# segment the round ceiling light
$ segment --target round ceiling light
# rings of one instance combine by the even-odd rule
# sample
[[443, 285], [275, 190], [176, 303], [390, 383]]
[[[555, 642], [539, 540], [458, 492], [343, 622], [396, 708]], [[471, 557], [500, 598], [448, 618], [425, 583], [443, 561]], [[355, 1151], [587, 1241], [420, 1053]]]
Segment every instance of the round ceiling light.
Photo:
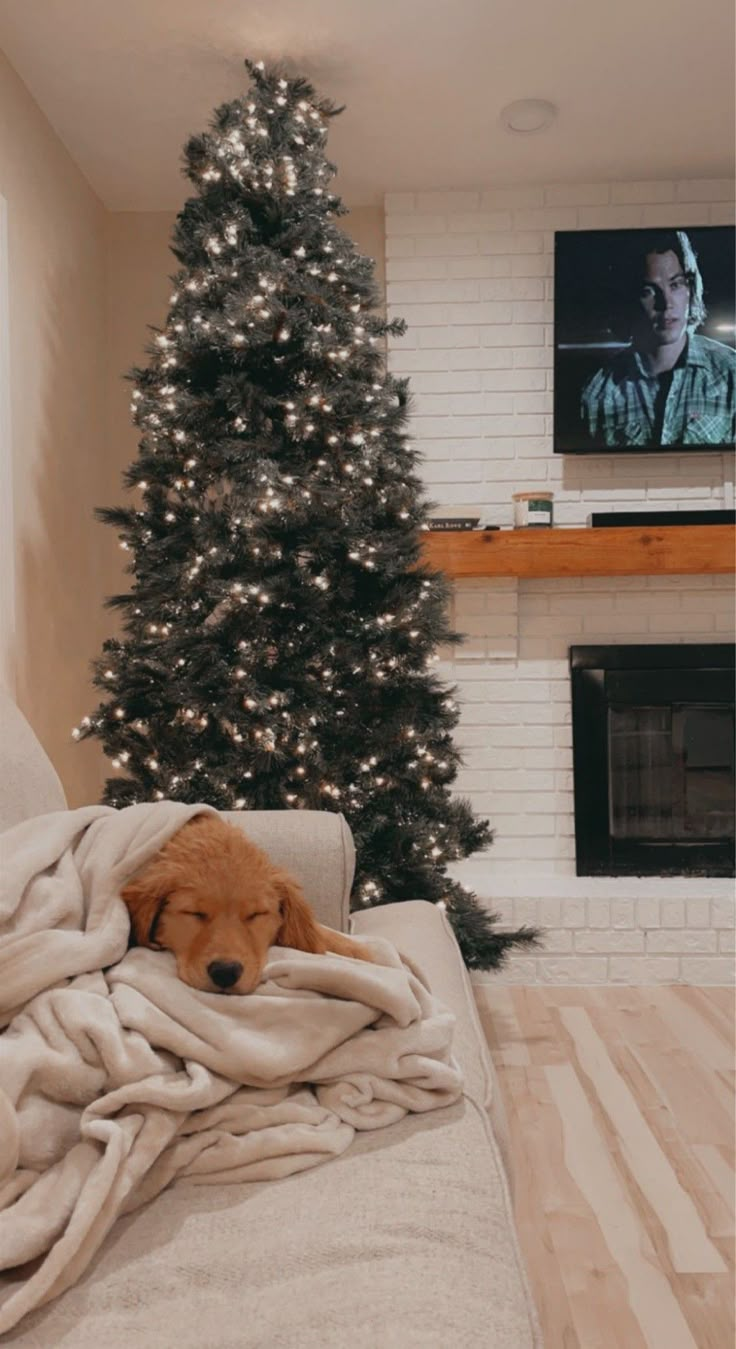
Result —
[[501, 110], [500, 120], [508, 131], [518, 134], [533, 134], [547, 129], [555, 120], [558, 110], [555, 104], [542, 99], [521, 99], [510, 103]]

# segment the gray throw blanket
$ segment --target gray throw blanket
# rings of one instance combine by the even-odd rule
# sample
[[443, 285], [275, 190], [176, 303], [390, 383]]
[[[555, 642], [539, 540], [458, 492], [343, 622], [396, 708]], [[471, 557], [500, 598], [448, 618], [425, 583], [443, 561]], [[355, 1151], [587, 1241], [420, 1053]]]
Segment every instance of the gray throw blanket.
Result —
[[387, 941], [369, 942], [381, 964], [272, 947], [260, 985], [249, 996], [228, 998], [190, 988], [178, 979], [172, 954], [127, 947], [129, 920], [119, 889], [191, 816], [207, 808], [166, 802], [116, 811], [106, 806], [59, 812], [19, 824], [0, 839], [0, 1229], [0, 1334], [72, 1284], [87, 1266], [117, 1217], [148, 1201], [175, 1179], [199, 1184], [278, 1179], [341, 1154], [359, 1130], [382, 1128], [412, 1111], [427, 1111], [453, 1103], [461, 1093], [461, 1076], [451, 1054], [453, 1019]]

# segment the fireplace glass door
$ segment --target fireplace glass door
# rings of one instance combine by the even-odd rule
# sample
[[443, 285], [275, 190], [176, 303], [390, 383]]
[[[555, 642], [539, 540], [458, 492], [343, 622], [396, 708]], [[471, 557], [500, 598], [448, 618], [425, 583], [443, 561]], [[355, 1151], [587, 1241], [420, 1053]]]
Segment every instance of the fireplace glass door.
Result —
[[677, 646], [571, 648], [576, 821], [578, 874], [733, 874], [734, 840], [734, 735], [733, 650], [722, 646], [694, 647]]

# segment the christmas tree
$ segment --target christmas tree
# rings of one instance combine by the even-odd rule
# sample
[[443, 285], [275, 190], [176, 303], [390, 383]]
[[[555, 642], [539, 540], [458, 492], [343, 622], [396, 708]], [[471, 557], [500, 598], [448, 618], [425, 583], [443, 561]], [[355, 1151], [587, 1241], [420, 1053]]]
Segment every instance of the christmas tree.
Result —
[[447, 624], [447, 581], [421, 563], [422, 530], [428, 513], [408, 436], [408, 385], [385, 372], [384, 337], [405, 327], [381, 320], [373, 267], [334, 222], [346, 209], [328, 187], [335, 168], [325, 157], [325, 136], [337, 108], [304, 80], [248, 62], [250, 91], [216, 110], [209, 130], [185, 146], [185, 171], [197, 190], [178, 215], [171, 248], [178, 261], [166, 324], [151, 340], [147, 367], [133, 371], [132, 415], [140, 434], [138, 457], [125, 476], [135, 504], [99, 511], [131, 556], [132, 589], [107, 601], [123, 612], [123, 637], [106, 641], [94, 677], [106, 698], [74, 735], [99, 737], [115, 771], [103, 799], [114, 806], [167, 798], [231, 809], [329, 809], [345, 813], [356, 842], [355, 907], [419, 897], [444, 903], [469, 967], [493, 968], [510, 945], [534, 940], [529, 930], [503, 934], [472, 892], [445, 876], [446, 865], [486, 845], [491, 833], [449, 789], [461, 760], [450, 735], [459, 715], [452, 693], [432, 672], [436, 646], [462, 640]]

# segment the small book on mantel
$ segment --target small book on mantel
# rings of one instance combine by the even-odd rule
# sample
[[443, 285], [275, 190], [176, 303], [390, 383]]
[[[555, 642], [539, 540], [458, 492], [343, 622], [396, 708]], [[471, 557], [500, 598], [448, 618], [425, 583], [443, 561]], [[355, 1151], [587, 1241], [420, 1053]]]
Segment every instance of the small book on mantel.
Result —
[[480, 516], [438, 516], [429, 518], [427, 523], [429, 531], [466, 531], [476, 529], [479, 523]]

